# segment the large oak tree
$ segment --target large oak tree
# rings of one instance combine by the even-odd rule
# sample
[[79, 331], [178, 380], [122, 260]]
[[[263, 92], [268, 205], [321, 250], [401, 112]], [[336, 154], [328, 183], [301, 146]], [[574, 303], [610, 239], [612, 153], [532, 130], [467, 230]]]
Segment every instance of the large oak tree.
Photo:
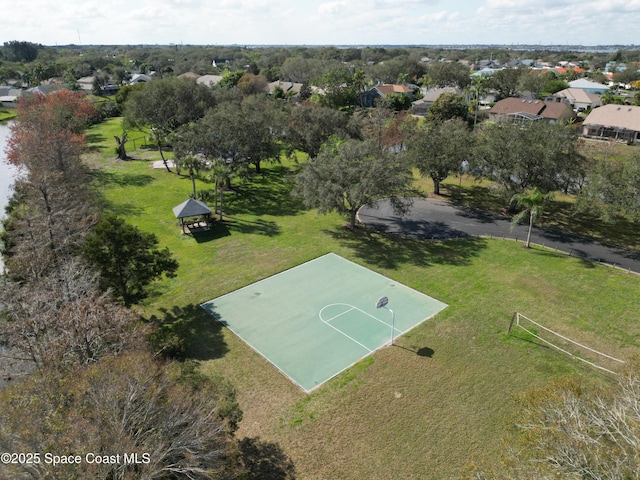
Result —
[[[503, 122], [485, 125], [479, 133], [478, 146], [474, 156], [473, 168], [476, 174], [494, 181], [502, 190], [509, 200], [515, 195], [536, 187], [543, 192], [571, 189], [571, 184], [580, 180], [583, 176], [583, 159], [576, 149], [576, 133], [571, 127], [542, 121], [527, 121], [523, 122]], [[515, 201], [512, 201], [510, 207], [515, 208]]]
[[466, 123], [459, 119], [454, 118], [443, 122], [427, 122], [415, 127], [407, 142], [407, 151], [413, 163], [424, 177], [430, 177], [433, 182], [435, 194], [440, 195], [440, 184], [452, 173], [459, 173], [464, 162], [470, 158], [473, 150], [473, 137]]
[[180, 126], [197, 120], [203, 117], [206, 111], [215, 104], [214, 94], [210, 88], [187, 78], [168, 77], [162, 79], [150, 81], [142, 88], [132, 91], [128, 97], [124, 109], [124, 116], [129, 125], [144, 128], [150, 128], [159, 152], [167, 170], [171, 172], [163, 152], [163, 146], [171, 133], [175, 132]]
[[321, 213], [334, 211], [347, 215], [351, 229], [355, 227], [357, 211], [363, 206], [374, 204], [377, 199], [388, 197], [399, 211], [406, 206], [405, 196], [411, 181], [411, 172], [407, 161], [401, 153], [393, 153], [389, 150], [381, 148], [373, 141], [348, 140], [334, 144], [328, 144], [315, 159], [308, 161], [302, 168], [296, 179], [297, 185], [293, 193], [300, 197], [308, 208], [318, 208]]

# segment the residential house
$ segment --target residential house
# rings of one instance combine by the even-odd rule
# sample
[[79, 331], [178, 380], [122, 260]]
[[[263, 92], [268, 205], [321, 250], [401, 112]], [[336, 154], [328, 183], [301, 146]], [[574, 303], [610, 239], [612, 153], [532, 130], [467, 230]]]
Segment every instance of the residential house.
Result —
[[86, 76], [80, 78], [76, 80], [76, 82], [81, 91], [82, 91], [87, 94], [88, 94], [92, 93], [93, 89], [93, 84], [95, 80], [95, 76]]
[[148, 82], [152, 80], [152, 76], [150, 75], [137, 73], [133, 75], [132, 76], [129, 82], [129, 85], [134, 85], [140, 83]]
[[223, 75], [203, 75], [205, 76], [201, 76], [195, 81], [199, 84], [202, 84], [211, 87], [216, 85], [223, 79]]
[[578, 88], [587, 91], [587, 92], [602, 95], [609, 91], [609, 87], [603, 84], [589, 80], [585, 78], [582, 78], [569, 82], [569, 88]]
[[591, 93], [585, 90], [577, 88], [568, 88], [555, 93], [551, 97], [553, 101], [558, 101], [570, 104], [575, 111], [582, 111], [595, 108], [602, 105], [601, 97], [599, 95]]
[[634, 106], [611, 104], [607, 104], [591, 111], [582, 124], [582, 134], [587, 137], [604, 139], [609, 138], [629, 142], [627, 143], [640, 142], [640, 106]]
[[521, 64], [526, 67], [532, 69], [542, 69], [543, 65], [539, 62], [537, 60], [531, 59], [525, 59], [521, 61]]
[[0, 86], [0, 106], [10, 108], [15, 108], [19, 97], [22, 95], [23, 91], [22, 89], [9, 86]]
[[505, 65], [506, 68], [517, 68], [523, 66], [525, 66], [523, 62], [521, 60], [517, 59], [515, 59], [508, 61]]
[[485, 68], [494, 70], [503, 68], [498, 61], [491, 59], [487, 60], [480, 60], [473, 64], [472, 66], [472, 70], [480, 70], [485, 69]]
[[550, 72], [557, 76], [555, 77], [568, 74], [569, 71], [573, 71], [579, 76], [585, 75], [586, 71], [579, 67], [554, 67], [549, 69], [544, 69], [545, 73]]
[[493, 75], [497, 70], [498, 69], [494, 69], [486, 67], [484, 68], [479, 70], [475, 72], [470, 75], [472, 78], [481, 77], [488, 77]]
[[280, 81], [275, 81], [268, 84], [265, 89], [266, 93], [273, 95], [277, 87], [280, 87], [284, 93], [288, 97], [292, 97], [300, 94], [303, 84], [299, 83]]
[[625, 71], [627, 69], [627, 65], [624, 63], [619, 63], [614, 61], [610, 61], [606, 63], [604, 71], [608, 73], [616, 73]]
[[411, 100], [413, 97], [413, 90], [405, 84], [382, 84], [373, 87], [367, 91], [360, 93], [358, 97], [359, 105], [365, 108], [375, 107], [375, 103], [378, 98], [384, 98], [392, 94], [406, 94]]
[[47, 85], [41, 85], [27, 89], [26, 92], [32, 94], [36, 94], [47, 95], [54, 92], [64, 89], [68, 89], [68, 86], [64, 84], [51, 84]]
[[422, 116], [426, 115], [432, 104], [444, 93], [450, 93], [461, 94], [460, 90], [454, 87], [445, 87], [441, 88], [436, 88], [424, 91], [421, 99], [412, 102], [412, 115]]
[[511, 97], [499, 101], [487, 112], [491, 121], [546, 121], [552, 123], [560, 122], [563, 123], [572, 120], [575, 116], [573, 110], [569, 105], [559, 102], [552, 102]]

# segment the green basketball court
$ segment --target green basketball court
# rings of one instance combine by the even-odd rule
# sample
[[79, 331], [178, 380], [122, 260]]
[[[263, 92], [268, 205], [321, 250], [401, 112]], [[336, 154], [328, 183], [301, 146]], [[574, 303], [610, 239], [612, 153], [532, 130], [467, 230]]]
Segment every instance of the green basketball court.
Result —
[[[446, 308], [446, 304], [347, 260], [335, 254], [330, 253], [200, 305], [305, 391], [309, 392], [376, 350], [390, 343], [394, 324], [393, 338], [396, 338]], [[388, 308], [376, 308], [377, 300], [385, 295], [389, 300]]]

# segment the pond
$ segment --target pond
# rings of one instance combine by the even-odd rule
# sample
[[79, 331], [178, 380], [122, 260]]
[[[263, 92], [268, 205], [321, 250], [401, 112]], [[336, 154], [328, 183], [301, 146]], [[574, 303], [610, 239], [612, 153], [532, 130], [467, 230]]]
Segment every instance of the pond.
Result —
[[[9, 124], [5, 123], [0, 123], [0, 219], [5, 218], [5, 209], [12, 194], [12, 185], [17, 173], [17, 169], [13, 166], [7, 163], [5, 151], [6, 146], [10, 133]], [[4, 267], [1, 256], [0, 259], [0, 273], [4, 272]]]
[[17, 173], [17, 169], [13, 166], [7, 163], [5, 151], [6, 146], [10, 133], [9, 124], [5, 123], [0, 123], [0, 218], [4, 218], [5, 214], [5, 208], [12, 193], [12, 185]]

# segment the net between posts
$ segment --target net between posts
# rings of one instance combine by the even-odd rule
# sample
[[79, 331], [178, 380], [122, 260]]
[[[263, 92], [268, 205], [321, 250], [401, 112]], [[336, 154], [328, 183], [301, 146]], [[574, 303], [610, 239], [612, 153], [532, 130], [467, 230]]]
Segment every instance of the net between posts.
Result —
[[[591, 366], [609, 373], [617, 375], [618, 373], [601, 365], [601, 363], [624, 364], [624, 361], [591, 348], [567, 337], [533, 320], [518, 312], [514, 312], [509, 329], [509, 334], [514, 327], [518, 327], [528, 334], [549, 346], [573, 358], [588, 364]], [[570, 347], [585, 353], [579, 354], [569, 351]], [[547, 338], [542, 337], [535, 329], [541, 329]], [[593, 356], [598, 360], [591, 360], [583, 357], [589, 355]], [[547, 339], [553, 337], [553, 341]]]

